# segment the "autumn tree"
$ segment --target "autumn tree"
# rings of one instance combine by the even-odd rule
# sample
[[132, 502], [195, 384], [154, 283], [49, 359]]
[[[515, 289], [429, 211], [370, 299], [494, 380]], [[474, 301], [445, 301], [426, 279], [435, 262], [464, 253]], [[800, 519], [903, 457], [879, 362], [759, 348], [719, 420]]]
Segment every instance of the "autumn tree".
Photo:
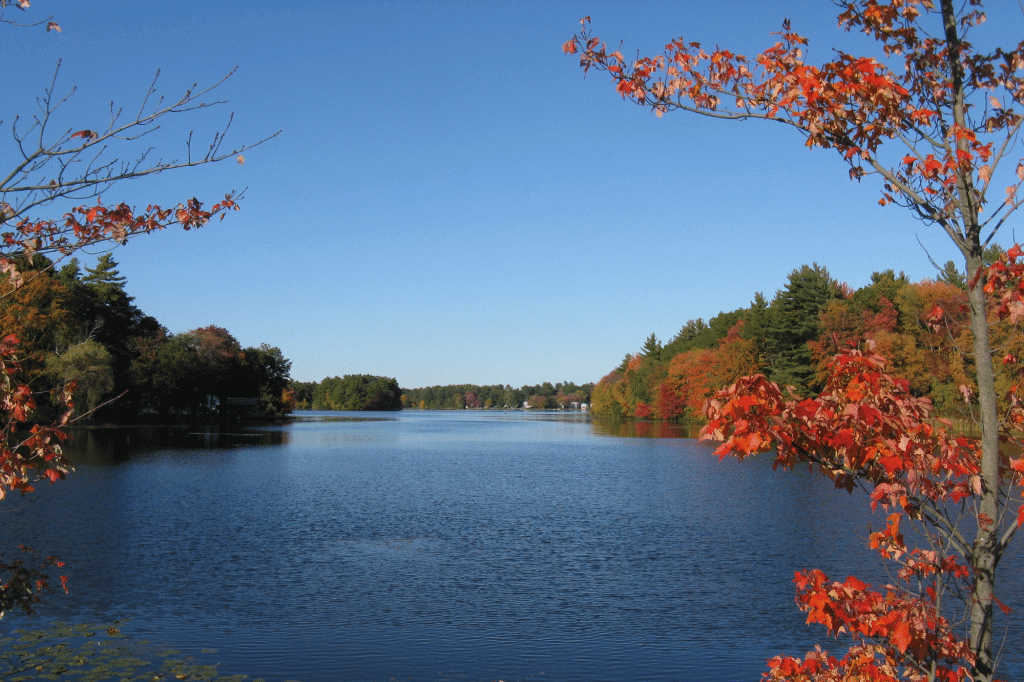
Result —
[[[741, 431], [748, 453], [772, 449], [816, 462], [840, 481], [856, 480], [876, 493], [900, 476], [930, 479], [917, 450], [904, 450], [918, 436], [927, 438], [914, 448], [936, 447], [947, 460], [936, 466], [950, 478], [958, 499], [970, 513], [950, 520], [928, 502], [940, 505], [917, 485], [905, 486], [906, 494], [880, 497], [943, 541], [942, 548], [963, 558], [965, 577], [929, 557], [924, 568], [932, 579], [967, 582], [967, 647], [937, 636], [915, 638], [918, 623], [936, 623], [938, 594], [924, 594], [901, 611], [887, 611], [859, 585], [834, 586], [816, 576], [801, 578], [809, 616], [835, 631], [855, 629], [866, 643], [856, 651], [876, 668], [852, 670], [849, 658], [839, 661], [813, 653], [802, 663], [789, 659], [773, 667], [771, 676], [780, 679], [838, 679], [842, 671], [871, 678], [962, 679], [967, 673], [978, 682], [992, 680], [995, 673], [993, 638], [996, 569], [1022, 519], [1005, 508], [1013, 498], [1009, 470], [999, 450], [1001, 432], [988, 313], [984, 251], [1024, 199], [1017, 194], [1024, 177], [1024, 162], [1016, 155], [1024, 102], [1024, 44], [983, 52], [969, 42], [970, 34], [986, 20], [978, 0], [958, 5], [952, 0], [845, 0], [838, 2], [842, 29], [864, 33], [876, 42], [876, 56], [859, 56], [836, 50], [830, 60], [815, 65], [804, 60], [807, 40], [784, 21], [776, 44], [752, 58], [717, 46], [713, 51], [679, 37], [669, 42], [661, 55], [628, 60], [591, 33], [589, 17], [582, 20], [582, 31], [564, 44], [564, 52], [580, 55], [582, 68], [608, 71], [620, 96], [651, 108], [658, 116], [678, 110], [728, 120], [757, 119], [779, 123], [798, 133], [806, 146], [837, 151], [853, 180], [876, 179], [881, 185], [880, 205], [901, 205], [916, 219], [945, 233], [960, 252], [964, 265], [980, 438], [945, 445], [926, 433], [927, 406], [909, 401], [900, 382], [885, 377], [883, 360], [842, 355], [832, 367], [825, 393], [800, 408], [772, 407], [774, 426], [760, 433], [744, 420], [778, 398], [771, 382], [740, 383], [710, 411], [715, 425], [709, 433], [733, 442]], [[823, 442], [811, 436], [837, 407], [851, 403], [854, 420], [881, 419], [890, 434], [849, 461], [850, 448], [869, 435], [863, 424], [850, 424], [850, 442], [824, 448], [840, 459], [822, 459]], [[913, 607], [918, 618], [898, 627], [872, 620], [869, 613], [910, 617]], [[899, 531], [895, 528], [877, 543], [897, 555]], [[866, 399], [872, 408], [856, 413]], [[897, 590], [892, 600], [907, 597]]]
[[[7, 334], [16, 334], [20, 341], [21, 352], [32, 360], [32, 364], [40, 367], [46, 354], [62, 349], [76, 332], [77, 317], [74, 313], [74, 292], [48, 270], [49, 264], [47, 260], [43, 271], [33, 273], [30, 282], [18, 289], [16, 294], [0, 298], [0, 328]], [[0, 287], [4, 280], [0, 276]]]
[[617, 369], [605, 376], [595, 385], [591, 397], [591, 409], [594, 414], [610, 417], [614, 419], [624, 418], [621, 395], [623, 372]]
[[[157, 91], [157, 77], [142, 90], [141, 97], [125, 111], [112, 104], [108, 120], [78, 120], [68, 129], [58, 119], [74, 119], [72, 89], [61, 85], [59, 62], [52, 81], [42, 85], [34, 114], [25, 117], [9, 110], [0, 113], [11, 135], [6, 156], [11, 165], [0, 173], [0, 298], [8, 298], [48, 270], [29, 267], [39, 255], [48, 258], [52, 268], [87, 246], [96, 250], [117, 247], [138, 236], [176, 225], [189, 231], [238, 208], [239, 193], [230, 191], [208, 208], [196, 197], [173, 198], [162, 206], [153, 203], [140, 209], [121, 203], [102, 203], [99, 195], [110, 197], [120, 182], [232, 159], [243, 162], [242, 152], [266, 140], [232, 145], [227, 140], [232, 116], [206, 137], [191, 131], [190, 112], [222, 105], [215, 92], [232, 74], [209, 86], [188, 86], [180, 96], [165, 97]], [[21, 339], [12, 330], [2, 329], [0, 337], [0, 498], [12, 490], [29, 491], [37, 479], [58, 480], [70, 469], [59, 448], [73, 414], [74, 381], [52, 388], [61, 409], [54, 423], [24, 426], [35, 418], [38, 397], [50, 391], [29, 385], [23, 372]], [[1, 558], [0, 563], [0, 613], [11, 608], [31, 609], [47, 581], [45, 570], [56, 560], [49, 558], [34, 567], [24, 559]], [[40, 30], [40, 40], [59, 40], [60, 28], [52, 18], [33, 17], [28, 0], [0, 0], [0, 30]], [[183, 143], [177, 155], [158, 154], [150, 147], [148, 135], [157, 129], [172, 130], [180, 122]], [[104, 363], [97, 350], [83, 349], [57, 371], [64, 379]], [[99, 386], [106, 380], [93, 372], [94, 385]]]

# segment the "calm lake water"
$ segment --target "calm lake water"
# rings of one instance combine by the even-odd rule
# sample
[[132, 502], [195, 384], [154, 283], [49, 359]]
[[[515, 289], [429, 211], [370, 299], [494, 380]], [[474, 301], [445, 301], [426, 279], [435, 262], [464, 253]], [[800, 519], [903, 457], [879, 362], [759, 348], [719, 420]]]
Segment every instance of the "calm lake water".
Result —
[[[84, 432], [73, 449], [77, 470], [67, 480], [0, 504], [0, 548], [24, 543], [67, 560], [71, 595], [50, 594], [34, 622], [127, 620], [125, 634], [172, 645], [230, 673], [244, 673], [270, 681], [512, 680], [758, 680], [766, 658], [782, 653], [802, 655], [816, 643], [840, 651], [843, 643], [828, 640], [819, 628], [807, 627], [794, 602], [793, 571], [816, 566], [838, 580], [852, 574], [874, 583], [888, 579], [865, 543], [872, 519], [862, 496], [834, 491], [825, 479], [805, 472], [773, 473], [768, 460], [718, 462], [710, 448], [661, 425], [619, 430], [564, 413], [466, 412], [305, 413], [293, 424], [228, 434], [122, 430]], [[1017, 611], [1000, 625], [1006, 634], [1004, 678], [1024, 681], [1024, 627]], [[1003, 564], [999, 589], [1004, 602], [1024, 608], [1020, 541]], [[34, 624], [15, 614], [0, 621], [0, 630]]]

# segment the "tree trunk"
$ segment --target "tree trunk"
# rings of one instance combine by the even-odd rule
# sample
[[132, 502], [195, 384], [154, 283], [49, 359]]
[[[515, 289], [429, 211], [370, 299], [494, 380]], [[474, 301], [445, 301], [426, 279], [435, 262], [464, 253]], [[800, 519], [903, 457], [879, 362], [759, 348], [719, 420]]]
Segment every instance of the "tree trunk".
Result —
[[[969, 559], [974, 573], [974, 582], [970, 607], [969, 642], [977, 658], [974, 673], [974, 682], [989, 682], [993, 679], [994, 665], [992, 650], [993, 616], [993, 596], [995, 573], [1001, 554], [997, 530], [999, 491], [999, 439], [998, 412], [986, 309], [983, 277], [969, 290], [969, 307], [971, 331], [973, 335], [981, 430], [981, 493], [978, 503], [978, 527]], [[980, 245], [967, 258], [967, 274], [969, 283], [974, 281], [983, 265]]]

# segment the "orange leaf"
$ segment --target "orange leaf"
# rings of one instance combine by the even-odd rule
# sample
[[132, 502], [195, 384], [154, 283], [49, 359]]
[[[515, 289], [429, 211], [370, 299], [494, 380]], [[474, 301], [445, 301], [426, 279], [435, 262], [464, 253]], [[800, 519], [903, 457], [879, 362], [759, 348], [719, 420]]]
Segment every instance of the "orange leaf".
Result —
[[904, 621], [900, 621], [893, 627], [890, 638], [893, 644], [898, 648], [901, 653], [905, 653], [909, 647], [911, 640], [911, 635], [909, 625]]

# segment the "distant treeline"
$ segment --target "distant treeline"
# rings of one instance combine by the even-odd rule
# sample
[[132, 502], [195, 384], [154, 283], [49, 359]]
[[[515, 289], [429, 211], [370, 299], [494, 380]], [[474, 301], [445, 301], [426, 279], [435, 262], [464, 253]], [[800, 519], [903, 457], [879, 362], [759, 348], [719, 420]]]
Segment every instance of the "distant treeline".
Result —
[[439, 386], [411, 389], [400, 389], [395, 379], [368, 375], [348, 375], [341, 377], [326, 378], [320, 382], [291, 382], [296, 409], [330, 410], [466, 409], [509, 409], [527, 407], [535, 409], [581, 409], [582, 405], [589, 403], [594, 384], [590, 383], [581, 386], [570, 382], [553, 384], [549, 382], [515, 389], [508, 385], [479, 386], [470, 384]]
[[403, 389], [402, 400], [404, 407], [411, 409], [509, 409], [527, 407], [534, 409], [580, 409], [581, 405], [588, 404], [595, 384], [589, 383], [580, 386], [570, 382], [555, 383], [545, 382], [538, 385], [513, 388], [509, 385], [452, 385], [410, 389]]
[[355, 411], [366, 410], [393, 411], [402, 409], [401, 391], [396, 379], [369, 375], [345, 375], [347, 376], [326, 378], [320, 382], [292, 382], [293, 395], [298, 409], [327, 410], [344, 410]]
[[[888, 270], [872, 274], [870, 283], [856, 290], [833, 279], [823, 266], [805, 265], [789, 274], [787, 284], [769, 301], [759, 292], [748, 307], [720, 313], [706, 322], [700, 318], [689, 320], [669, 342], [663, 345], [652, 333], [637, 354], [627, 354], [618, 367], [599, 382], [593, 391], [592, 410], [595, 414], [617, 418], [702, 420], [704, 401], [742, 376], [759, 373], [806, 396], [821, 391], [825, 365], [840, 348], [870, 340], [889, 362], [887, 371], [909, 381], [913, 393], [932, 399], [940, 414], [952, 415], [962, 408], [964, 391], [976, 393], [967, 364], [974, 361], [957, 348], [969, 348], [965, 276], [950, 261], [934, 280], [911, 282], [905, 274]], [[1020, 334], [993, 340], [993, 346], [1017, 354], [1024, 352]], [[940, 330], [927, 325], [926, 318], [937, 304], [949, 314], [949, 324]], [[986, 262], [993, 262], [1002, 251], [996, 246], [985, 251]], [[1009, 386], [1009, 375], [999, 377], [1001, 396]]]
[[93, 267], [81, 268], [78, 259], [70, 259], [60, 266], [37, 254], [29, 262], [22, 258], [17, 265], [24, 281], [19, 284], [6, 275], [0, 276], [0, 334], [18, 338], [18, 354], [40, 406], [32, 418], [46, 420], [53, 417], [48, 395], [50, 389], [74, 381], [77, 385], [74, 402], [78, 416], [88, 412], [93, 421], [113, 422], [207, 420], [223, 412], [227, 403], [234, 402], [233, 414], [240, 416], [277, 416], [292, 410], [288, 389], [290, 364], [278, 348], [267, 345], [245, 348], [224, 328], [212, 325], [173, 335], [154, 318], [143, 313], [126, 292], [126, 282], [110, 253], [101, 256]]

